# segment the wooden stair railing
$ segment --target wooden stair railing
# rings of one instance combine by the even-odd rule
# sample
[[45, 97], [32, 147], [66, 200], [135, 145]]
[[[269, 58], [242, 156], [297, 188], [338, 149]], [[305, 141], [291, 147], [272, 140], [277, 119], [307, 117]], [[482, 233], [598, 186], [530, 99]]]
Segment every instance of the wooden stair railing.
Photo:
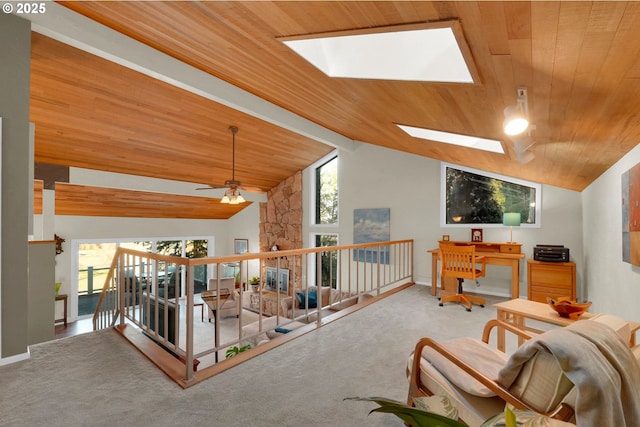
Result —
[[[157, 357], [157, 347], [162, 347], [172, 353], [172, 357], [162, 357], [163, 363], [154, 363], [184, 388], [224, 370], [249, 357], [248, 353], [221, 361], [200, 369], [194, 376], [196, 359], [223, 352], [229, 347], [242, 342], [242, 315], [240, 315], [237, 338], [221, 342], [219, 338], [219, 310], [211, 322], [216, 330], [213, 346], [209, 342], [204, 350], [194, 354], [194, 269], [204, 267], [206, 271], [220, 271], [224, 264], [237, 263], [248, 272], [249, 262], [259, 262], [261, 276], [266, 265], [285, 263], [291, 274], [289, 297], [295, 296], [294, 289], [302, 289], [320, 282], [319, 270], [316, 277], [305, 277], [308, 259], [314, 258], [319, 262], [322, 254], [334, 253], [338, 262], [329, 279], [352, 297], [366, 293], [379, 297], [384, 287], [405, 286], [413, 283], [413, 240], [396, 241], [246, 254], [211, 258], [184, 258], [118, 248], [111, 263], [93, 318], [94, 330], [113, 327], [149, 358]], [[326, 325], [324, 314], [318, 309], [317, 320], [301, 330], [310, 330]], [[168, 288], [171, 282], [175, 286], [173, 295], [181, 298], [169, 298]], [[250, 351], [256, 355], [265, 351], [266, 347]], [[278, 308], [283, 296], [276, 292]], [[239, 290], [239, 303], [243, 303], [243, 291]], [[163, 295], [156, 295], [164, 285]], [[168, 274], [173, 267], [173, 278]], [[263, 317], [261, 305], [258, 314]], [[281, 316], [279, 312], [271, 315]]]

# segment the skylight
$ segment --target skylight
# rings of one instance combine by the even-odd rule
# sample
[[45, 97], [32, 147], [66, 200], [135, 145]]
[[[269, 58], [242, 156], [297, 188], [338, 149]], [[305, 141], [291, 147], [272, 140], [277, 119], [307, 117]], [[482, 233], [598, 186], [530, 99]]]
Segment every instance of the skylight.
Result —
[[399, 26], [295, 37], [280, 38], [286, 45], [330, 77], [459, 83], [474, 83], [472, 72], [467, 65], [463, 52], [468, 52], [468, 47], [464, 42], [459, 24], [456, 20], [435, 23]]
[[435, 141], [471, 148], [504, 154], [504, 150], [500, 141], [464, 135], [439, 131], [402, 125], [396, 125], [401, 129], [413, 137], [428, 140]]

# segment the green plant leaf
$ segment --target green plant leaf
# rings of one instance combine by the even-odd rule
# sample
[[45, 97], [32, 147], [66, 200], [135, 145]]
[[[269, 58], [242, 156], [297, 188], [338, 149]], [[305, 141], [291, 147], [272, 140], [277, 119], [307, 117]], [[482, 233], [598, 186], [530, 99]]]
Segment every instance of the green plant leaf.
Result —
[[250, 349], [252, 348], [251, 344], [247, 344], [240, 347], [236, 346], [231, 347], [226, 350], [225, 354], [225, 358], [229, 359], [230, 358], [240, 353]]
[[368, 401], [372, 401], [379, 405], [379, 408], [373, 409], [370, 413], [376, 412], [381, 413], [390, 413], [395, 415], [406, 423], [416, 427], [469, 427], [465, 424], [460, 422], [435, 413], [428, 412], [415, 408], [409, 406], [401, 402], [390, 399], [379, 397], [367, 397], [363, 398], [357, 397], [345, 398], [345, 400]]
[[506, 427], [517, 427], [517, 418], [514, 412], [507, 406], [505, 409], [505, 423]]

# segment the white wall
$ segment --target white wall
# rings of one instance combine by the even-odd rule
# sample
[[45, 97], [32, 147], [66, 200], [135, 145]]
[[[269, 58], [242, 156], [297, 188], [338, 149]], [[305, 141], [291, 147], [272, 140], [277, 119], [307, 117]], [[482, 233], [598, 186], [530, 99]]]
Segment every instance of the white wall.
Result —
[[[432, 159], [362, 143], [352, 152], [341, 150], [339, 154], [340, 244], [348, 244], [353, 242], [353, 209], [391, 207], [391, 240], [414, 239], [414, 276], [416, 282], [431, 284], [431, 258], [425, 251], [436, 247], [443, 234], [449, 234], [452, 240], [470, 240], [470, 228], [440, 228], [439, 210], [440, 202], [440, 162]], [[542, 186], [542, 228], [513, 228], [514, 241], [523, 243], [523, 250], [527, 258], [532, 257], [532, 248], [537, 244], [561, 244], [569, 248], [580, 272], [582, 261], [582, 225], [580, 193], [549, 186]], [[481, 291], [501, 295], [510, 295], [510, 269], [506, 267], [488, 266], [487, 277], [481, 280]], [[484, 241], [503, 242], [509, 240], [509, 230], [505, 227], [484, 229]], [[520, 278], [521, 282], [520, 295], [526, 297], [526, 259], [521, 264]], [[307, 184], [310, 171], [305, 171], [305, 186]], [[305, 216], [305, 235], [308, 229], [308, 220]], [[579, 274], [578, 283], [582, 282]]]
[[640, 267], [636, 267], [622, 261], [622, 228], [621, 175], [640, 161], [640, 146], [636, 146], [633, 150], [614, 165], [582, 192], [582, 201], [584, 221], [583, 229], [584, 241], [584, 271], [586, 286], [586, 296], [593, 304], [590, 311], [615, 314], [629, 320], [640, 321], [640, 312], [637, 305], [640, 300]]
[[[443, 234], [449, 234], [452, 240], [470, 240], [470, 228], [443, 228], [439, 226], [440, 184], [440, 161], [366, 144], [360, 144], [355, 151], [339, 151], [340, 207], [340, 244], [348, 244], [353, 242], [353, 210], [364, 208], [391, 208], [391, 240], [414, 239], [414, 275], [417, 283], [431, 284], [431, 262], [427, 250], [435, 247]], [[117, 237], [156, 237], [210, 235], [216, 236], [215, 255], [232, 254], [234, 238], [248, 238], [251, 253], [259, 250], [259, 202], [265, 199], [248, 194], [257, 201], [227, 221], [205, 220], [155, 219], [55, 216], [55, 233], [69, 241], [73, 239]], [[569, 247], [578, 271], [578, 297], [582, 299], [582, 213], [580, 193], [549, 186], [542, 186], [542, 228], [514, 228], [514, 240], [523, 243], [523, 251], [528, 259], [531, 255], [535, 244], [561, 244]], [[75, 183], [144, 190], [203, 195], [195, 192], [193, 184], [142, 178], [86, 170], [72, 169], [71, 180]], [[510, 269], [506, 267], [488, 266], [488, 276], [481, 280], [481, 291], [501, 295], [508, 295], [510, 291]], [[67, 252], [58, 257], [57, 280], [69, 283], [71, 264]], [[507, 227], [484, 229], [484, 240], [500, 242], [510, 239]], [[526, 259], [521, 264], [521, 296], [526, 296]], [[308, 197], [311, 169], [306, 169], [303, 176], [306, 209]], [[303, 236], [307, 240], [309, 229], [308, 210], [304, 209]], [[37, 220], [36, 224], [48, 224], [47, 220]], [[45, 196], [45, 205], [52, 198]]]

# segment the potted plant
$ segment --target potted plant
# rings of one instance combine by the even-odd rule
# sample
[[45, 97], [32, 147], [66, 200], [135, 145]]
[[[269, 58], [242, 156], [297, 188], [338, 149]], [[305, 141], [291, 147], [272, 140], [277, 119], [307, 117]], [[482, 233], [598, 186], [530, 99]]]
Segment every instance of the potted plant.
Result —
[[245, 344], [247, 345], [239, 346], [234, 346], [227, 349], [225, 354], [226, 358], [227, 359], [228, 359], [240, 353], [248, 350], [252, 348], [253, 347], [249, 344]]
[[[367, 401], [374, 402], [380, 406], [370, 411], [370, 413], [389, 413], [394, 415], [403, 420], [405, 424], [415, 427], [468, 427], [468, 425], [456, 419], [451, 419], [444, 415], [438, 414], [414, 407], [410, 407], [404, 403], [390, 399], [379, 397], [371, 397], [357, 398], [345, 398], [345, 400]], [[549, 420], [547, 417], [528, 410], [513, 410], [507, 406], [503, 413], [499, 413], [486, 420], [480, 427], [495, 427], [499, 426], [510, 427], [516, 427], [520, 425], [548, 425], [540, 421]], [[454, 418], [458, 418], [456, 409]]]
[[260, 277], [258, 276], [254, 276], [249, 280], [249, 284], [251, 285], [253, 292], [257, 292], [259, 288], [260, 284]]

